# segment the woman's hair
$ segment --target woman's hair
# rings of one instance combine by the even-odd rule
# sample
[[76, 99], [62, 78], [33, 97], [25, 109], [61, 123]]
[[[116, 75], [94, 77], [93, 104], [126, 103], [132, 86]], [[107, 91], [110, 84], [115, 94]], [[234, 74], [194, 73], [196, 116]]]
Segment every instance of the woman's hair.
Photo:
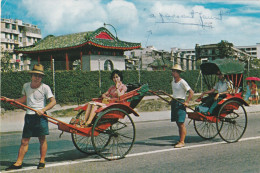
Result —
[[110, 79], [113, 80], [113, 76], [116, 74], [119, 76], [121, 81], [123, 81], [123, 77], [122, 72], [118, 70], [114, 70], [111, 74]]

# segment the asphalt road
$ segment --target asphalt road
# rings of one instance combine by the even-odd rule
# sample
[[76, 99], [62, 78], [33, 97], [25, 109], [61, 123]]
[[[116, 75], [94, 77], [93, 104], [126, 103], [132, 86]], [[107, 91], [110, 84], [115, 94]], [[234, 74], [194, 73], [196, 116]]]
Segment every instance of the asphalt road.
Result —
[[[131, 151], [124, 159], [113, 161], [109, 161], [102, 159], [97, 155], [87, 155], [80, 152], [73, 145], [70, 134], [65, 133], [59, 138], [60, 131], [53, 129], [48, 137], [48, 152], [46, 160], [47, 164], [45, 169], [41, 170], [36, 169], [39, 159], [39, 144], [37, 138], [32, 139], [30, 142], [29, 150], [24, 159], [24, 168], [18, 172], [60, 172], [64, 173], [69, 172], [140, 172], [185, 172], [232, 172], [236, 173], [243, 172], [260, 172], [260, 167], [259, 163], [260, 157], [260, 118], [259, 113], [248, 113], [248, 126], [246, 132], [243, 137], [239, 142], [230, 144], [224, 143], [219, 136], [212, 140], [204, 140], [197, 135], [195, 131], [192, 123], [188, 125], [186, 120], [188, 133], [186, 140], [186, 146], [181, 149], [176, 149], [171, 145], [178, 140], [178, 133], [176, 125], [168, 120], [163, 120], [140, 122], [136, 122], [136, 141]], [[15, 161], [20, 144], [21, 132], [10, 132], [8, 133], [1, 133], [0, 159], [1, 163], [0, 170], [2, 171]]]

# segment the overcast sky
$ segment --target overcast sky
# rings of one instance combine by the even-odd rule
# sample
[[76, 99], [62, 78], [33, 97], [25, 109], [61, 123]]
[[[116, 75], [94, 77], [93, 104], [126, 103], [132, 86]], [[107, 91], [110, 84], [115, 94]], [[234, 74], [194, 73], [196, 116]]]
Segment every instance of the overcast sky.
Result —
[[[197, 43], [201, 45], [206, 44], [213, 44], [225, 40], [232, 43], [236, 46], [254, 45], [260, 42], [260, 0], [251, 0], [207, 1], [203, 0], [199, 1], [171, 0], [76, 0], [1, 0], [1, 10], [2, 18], [22, 19], [25, 23], [30, 23], [38, 26], [41, 30], [43, 38], [50, 34], [55, 36], [79, 32], [92, 31], [102, 27], [104, 22], [111, 24], [115, 27], [119, 39], [124, 41], [137, 42], [141, 42], [143, 48], [152, 45], [159, 50], [163, 49], [169, 52], [172, 47], [187, 48], [194, 48]], [[113, 27], [107, 26], [107, 28], [112, 34], [116, 35]]]

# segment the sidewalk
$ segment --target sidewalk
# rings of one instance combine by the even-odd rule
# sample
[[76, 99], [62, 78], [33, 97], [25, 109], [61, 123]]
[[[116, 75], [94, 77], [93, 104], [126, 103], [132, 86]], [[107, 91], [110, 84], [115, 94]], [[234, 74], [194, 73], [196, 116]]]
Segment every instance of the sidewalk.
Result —
[[[0, 122], [1, 128], [0, 127], [0, 132], [5, 132], [22, 131], [23, 128], [25, 111], [21, 110], [14, 110], [16, 111], [9, 112], [1, 116]], [[154, 121], [161, 120], [170, 120], [170, 116], [171, 110], [166, 111], [143, 112], [139, 112], [137, 111], [140, 116], [141, 117], [135, 117], [133, 114], [132, 118], [134, 122]], [[251, 105], [249, 106], [245, 106], [247, 113], [254, 113], [259, 112], [260, 115], [260, 105]], [[74, 108], [78, 106], [79, 105], [65, 106], [61, 107], [60, 105], [56, 105], [51, 111], [50, 110], [48, 115], [52, 116], [51, 115], [52, 110], [53, 111], [65, 109]], [[58, 119], [65, 122], [65, 123], [69, 123], [69, 122], [72, 117], [63, 117], [59, 118], [56, 119]], [[53, 129], [57, 128], [57, 126], [51, 123], [49, 123], [49, 129]], [[187, 109], [187, 111], [191, 111], [189, 110]], [[75, 114], [76, 116], [76, 111]]]

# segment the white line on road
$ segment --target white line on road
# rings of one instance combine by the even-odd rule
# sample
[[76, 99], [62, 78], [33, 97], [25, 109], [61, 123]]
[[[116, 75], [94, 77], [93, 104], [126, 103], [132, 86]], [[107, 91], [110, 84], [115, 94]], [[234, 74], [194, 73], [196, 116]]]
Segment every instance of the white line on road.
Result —
[[[172, 148], [160, 150], [151, 151], [139, 153], [131, 154], [129, 154], [125, 157], [133, 157], [145, 155], [159, 153], [172, 151], [177, 150], [185, 149], [196, 148], [215, 145], [226, 143], [227, 142], [221, 141], [223, 142], [216, 142], [207, 144], [203, 144], [188, 146], [181, 148]], [[86, 160], [72, 161], [68, 161], [57, 163], [50, 164], [46, 165], [46, 169], [48, 167], [54, 167], [58, 166], [69, 165], [81, 163], [92, 162], [103, 161], [106, 159], [88, 159]], [[19, 170], [9, 171], [7, 172], [12, 172], [25, 171], [32, 170], [36, 169], [36, 166], [30, 166], [32, 167], [27, 167]], [[238, 141], [244, 141], [260, 139], [260, 136], [258, 136], [256, 137], [243, 138]]]

